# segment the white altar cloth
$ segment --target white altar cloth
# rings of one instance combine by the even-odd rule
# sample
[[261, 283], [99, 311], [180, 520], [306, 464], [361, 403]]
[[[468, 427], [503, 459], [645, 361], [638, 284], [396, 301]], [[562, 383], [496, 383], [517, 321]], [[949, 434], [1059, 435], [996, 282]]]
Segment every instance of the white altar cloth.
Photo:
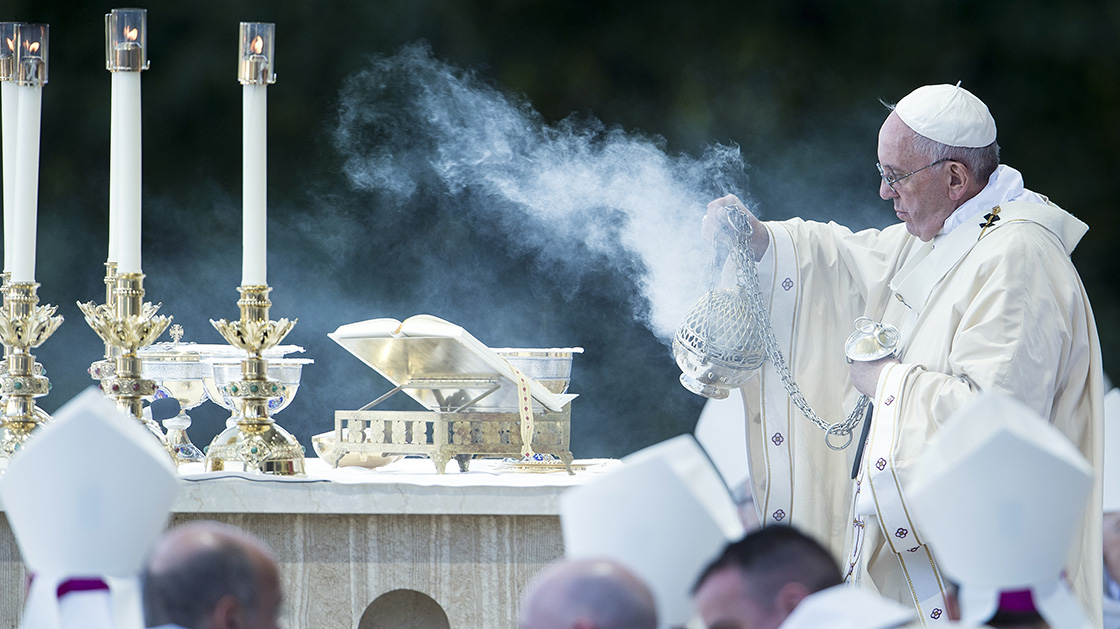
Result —
[[587, 466], [572, 476], [563, 471], [543, 473], [500, 470], [501, 461], [496, 459], [471, 460], [470, 472], [458, 472], [453, 462], [445, 474], [437, 474], [431, 461], [425, 458], [405, 458], [376, 469], [353, 467], [334, 468], [318, 458], [307, 458], [305, 477], [284, 477], [237, 472], [203, 473], [201, 462], [181, 466], [181, 491], [171, 510], [177, 513], [272, 513], [351, 514], [559, 515], [557, 497], [565, 488], [583, 483], [620, 463], [616, 460], [600, 459], [577, 461], [576, 466]]

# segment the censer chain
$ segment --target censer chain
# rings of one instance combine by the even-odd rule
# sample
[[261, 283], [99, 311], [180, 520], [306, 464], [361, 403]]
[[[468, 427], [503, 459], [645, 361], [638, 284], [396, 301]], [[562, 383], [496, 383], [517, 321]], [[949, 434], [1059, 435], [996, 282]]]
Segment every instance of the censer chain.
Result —
[[[825, 442], [833, 450], [844, 450], [853, 441], [853, 432], [863, 418], [870, 400], [867, 395], [861, 395], [853, 409], [846, 419], [833, 423], [827, 422], [813, 411], [795, 381], [782, 353], [770, 322], [767, 310], [764, 305], [754, 257], [749, 246], [752, 228], [749, 219], [745, 219], [745, 229], [734, 224], [741, 221], [731, 221], [739, 236], [737, 244], [732, 253], [735, 258], [739, 284], [744, 287], [748, 303], [748, 311], [758, 316], [764, 338], [766, 357], [771, 361], [779, 375], [789, 398], [804, 416], [825, 432]], [[833, 438], [843, 439], [838, 443], [833, 443]]]

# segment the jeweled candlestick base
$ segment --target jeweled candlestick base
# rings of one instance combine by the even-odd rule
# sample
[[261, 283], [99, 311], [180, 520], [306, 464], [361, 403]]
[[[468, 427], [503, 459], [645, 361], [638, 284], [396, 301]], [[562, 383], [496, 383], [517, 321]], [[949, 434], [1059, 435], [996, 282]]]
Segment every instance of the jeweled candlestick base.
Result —
[[0, 338], [6, 347], [5, 370], [0, 379], [0, 389], [3, 411], [0, 427], [0, 459], [9, 460], [43, 422], [49, 420], [49, 416], [37, 406], [34, 399], [46, 395], [51, 387], [49, 381], [42, 373], [42, 369], [29, 350], [42, 344], [63, 322], [63, 316], [55, 316], [56, 306], [39, 306], [37, 292], [39, 284], [34, 282], [11, 282], [4, 287], [4, 305], [0, 318]]
[[161, 304], [144, 303], [143, 273], [117, 273], [112, 308], [90, 302], [78, 304], [87, 322], [105, 342], [120, 349], [113, 363], [113, 374], [101, 380], [102, 391], [116, 400], [117, 405], [146, 425], [166, 447], [166, 439], [157, 423], [143, 416], [142, 398], [154, 395], [156, 388], [154, 381], [142, 378], [142, 363], [136, 351], [140, 348], [148, 346], [158, 338], [170, 323], [172, 318], [156, 314]]
[[241, 361], [242, 379], [226, 383], [226, 390], [241, 410], [237, 424], [218, 434], [207, 449], [205, 467], [206, 471], [236, 470], [278, 475], [303, 474], [305, 461], [302, 447], [296, 439], [271, 419], [268, 401], [281, 395], [280, 381], [268, 378], [268, 365], [261, 352], [276, 346], [288, 334], [297, 321], [284, 319], [273, 321], [269, 319], [270, 301], [267, 296], [272, 289], [266, 285], [239, 286], [241, 297], [238, 302], [241, 318], [237, 321], [210, 321], [228, 343], [247, 352], [247, 357]]

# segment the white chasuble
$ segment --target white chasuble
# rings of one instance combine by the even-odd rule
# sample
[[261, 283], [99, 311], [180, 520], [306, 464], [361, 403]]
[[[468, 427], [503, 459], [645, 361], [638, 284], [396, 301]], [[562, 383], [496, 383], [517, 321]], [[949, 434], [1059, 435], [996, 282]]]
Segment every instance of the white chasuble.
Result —
[[[881, 373], [871, 428], [857, 482], [851, 479], [856, 443], [841, 451], [829, 449], [819, 428], [790, 403], [783, 384], [770, 363], [743, 388], [752, 476], [761, 522], [792, 524], [816, 536], [831, 549], [852, 581], [913, 607], [927, 625], [944, 620], [941, 582], [935, 566], [936, 544], [928, 544], [907, 514], [905, 489], [910, 469], [939, 425], [967, 400], [981, 391], [1001, 391], [1021, 400], [1061, 430], [1093, 465], [1100, 482], [1103, 394], [1099, 342], [1089, 302], [1069, 255], [1086, 229], [1083, 223], [1054, 206], [1013, 201], [1002, 205], [998, 220], [983, 230], [981, 218], [962, 224], [930, 244], [909, 235], [904, 224], [854, 233], [839, 225], [792, 220], [766, 223], [771, 243], [759, 265], [760, 282], [779, 344], [792, 373], [810, 406], [828, 423], [842, 420], [860, 397], [851, 384], [842, 346], [859, 315], [894, 325], [901, 330], [900, 365]], [[1084, 513], [1082, 543], [1067, 563], [1067, 574], [1090, 619], [1099, 624], [1101, 611], [1101, 545], [1100, 490]]]

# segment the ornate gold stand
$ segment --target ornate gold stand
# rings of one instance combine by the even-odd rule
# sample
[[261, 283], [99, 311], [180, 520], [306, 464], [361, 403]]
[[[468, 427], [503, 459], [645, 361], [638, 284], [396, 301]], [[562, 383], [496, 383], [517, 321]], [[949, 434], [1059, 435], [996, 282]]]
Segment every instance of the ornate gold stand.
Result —
[[238, 302], [240, 317], [239, 321], [211, 320], [212, 324], [230, 344], [247, 352], [248, 356], [241, 363], [242, 379], [227, 383], [226, 391], [237, 403], [241, 411], [237, 424], [218, 434], [207, 449], [205, 469], [209, 471], [235, 470], [278, 475], [303, 474], [305, 469], [303, 448], [295, 438], [271, 419], [268, 402], [281, 394], [281, 383], [268, 377], [268, 365], [261, 353], [279, 344], [298, 320], [269, 320], [271, 301], [267, 298], [271, 288], [265, 284], [238, 287], [241, 298]]
[[137, 354], [138, 349], [149, 345], [159, 337], [170, 323], [172, 318], [156, 314], [161, 304], [144, 303], [143, 273], [117, 273], [112, 304], [95, 305], [91, 302], [78, 304], [87, 322], [104, 341], [120, 350], [113, 363], [113, 374], [101, 379], [101, 390], [115, 399], [118, 407], [124, 409], [143, 423], [166, 445], [166, 439], [157, 423], [143, 417], [142, 399], [155, 393], [155, 382], [142, 378], [142, 363]]
[[0, 425], [0, 459], [9, 459], [19, 450], [34, 431], [50, 417], [35, 404], [35, 398], [44, 396], [50, 391], [49, 379], [42, 375], [42, 369], [29, 350], [42, 344], [63, 322], [63, 316], [55, 316], [56, 306], [39, 306], [37, 292], [39, 284], [34, 282], [16, 282], [5, 284], [3, 311], [0, 315], [0, 338], [5, 346], [5, 370], [0, 378], [0, 389], [2, 393], [3, 419]]
[[[113, 376], [115, 372], [115, 365], [116, 359], [120, 352], [118, 348], [109, 342], [105, 340], [105, 352], [103, 360], [92, 362], [88, 370], [91, 378], [100, 382]], [[104, 307], [110, 312], [115, 312], [115, 291], [117, 266], [115, 262], [105, 262], [106, 272], [104, 281], [106, 288], [106, 294]]]

